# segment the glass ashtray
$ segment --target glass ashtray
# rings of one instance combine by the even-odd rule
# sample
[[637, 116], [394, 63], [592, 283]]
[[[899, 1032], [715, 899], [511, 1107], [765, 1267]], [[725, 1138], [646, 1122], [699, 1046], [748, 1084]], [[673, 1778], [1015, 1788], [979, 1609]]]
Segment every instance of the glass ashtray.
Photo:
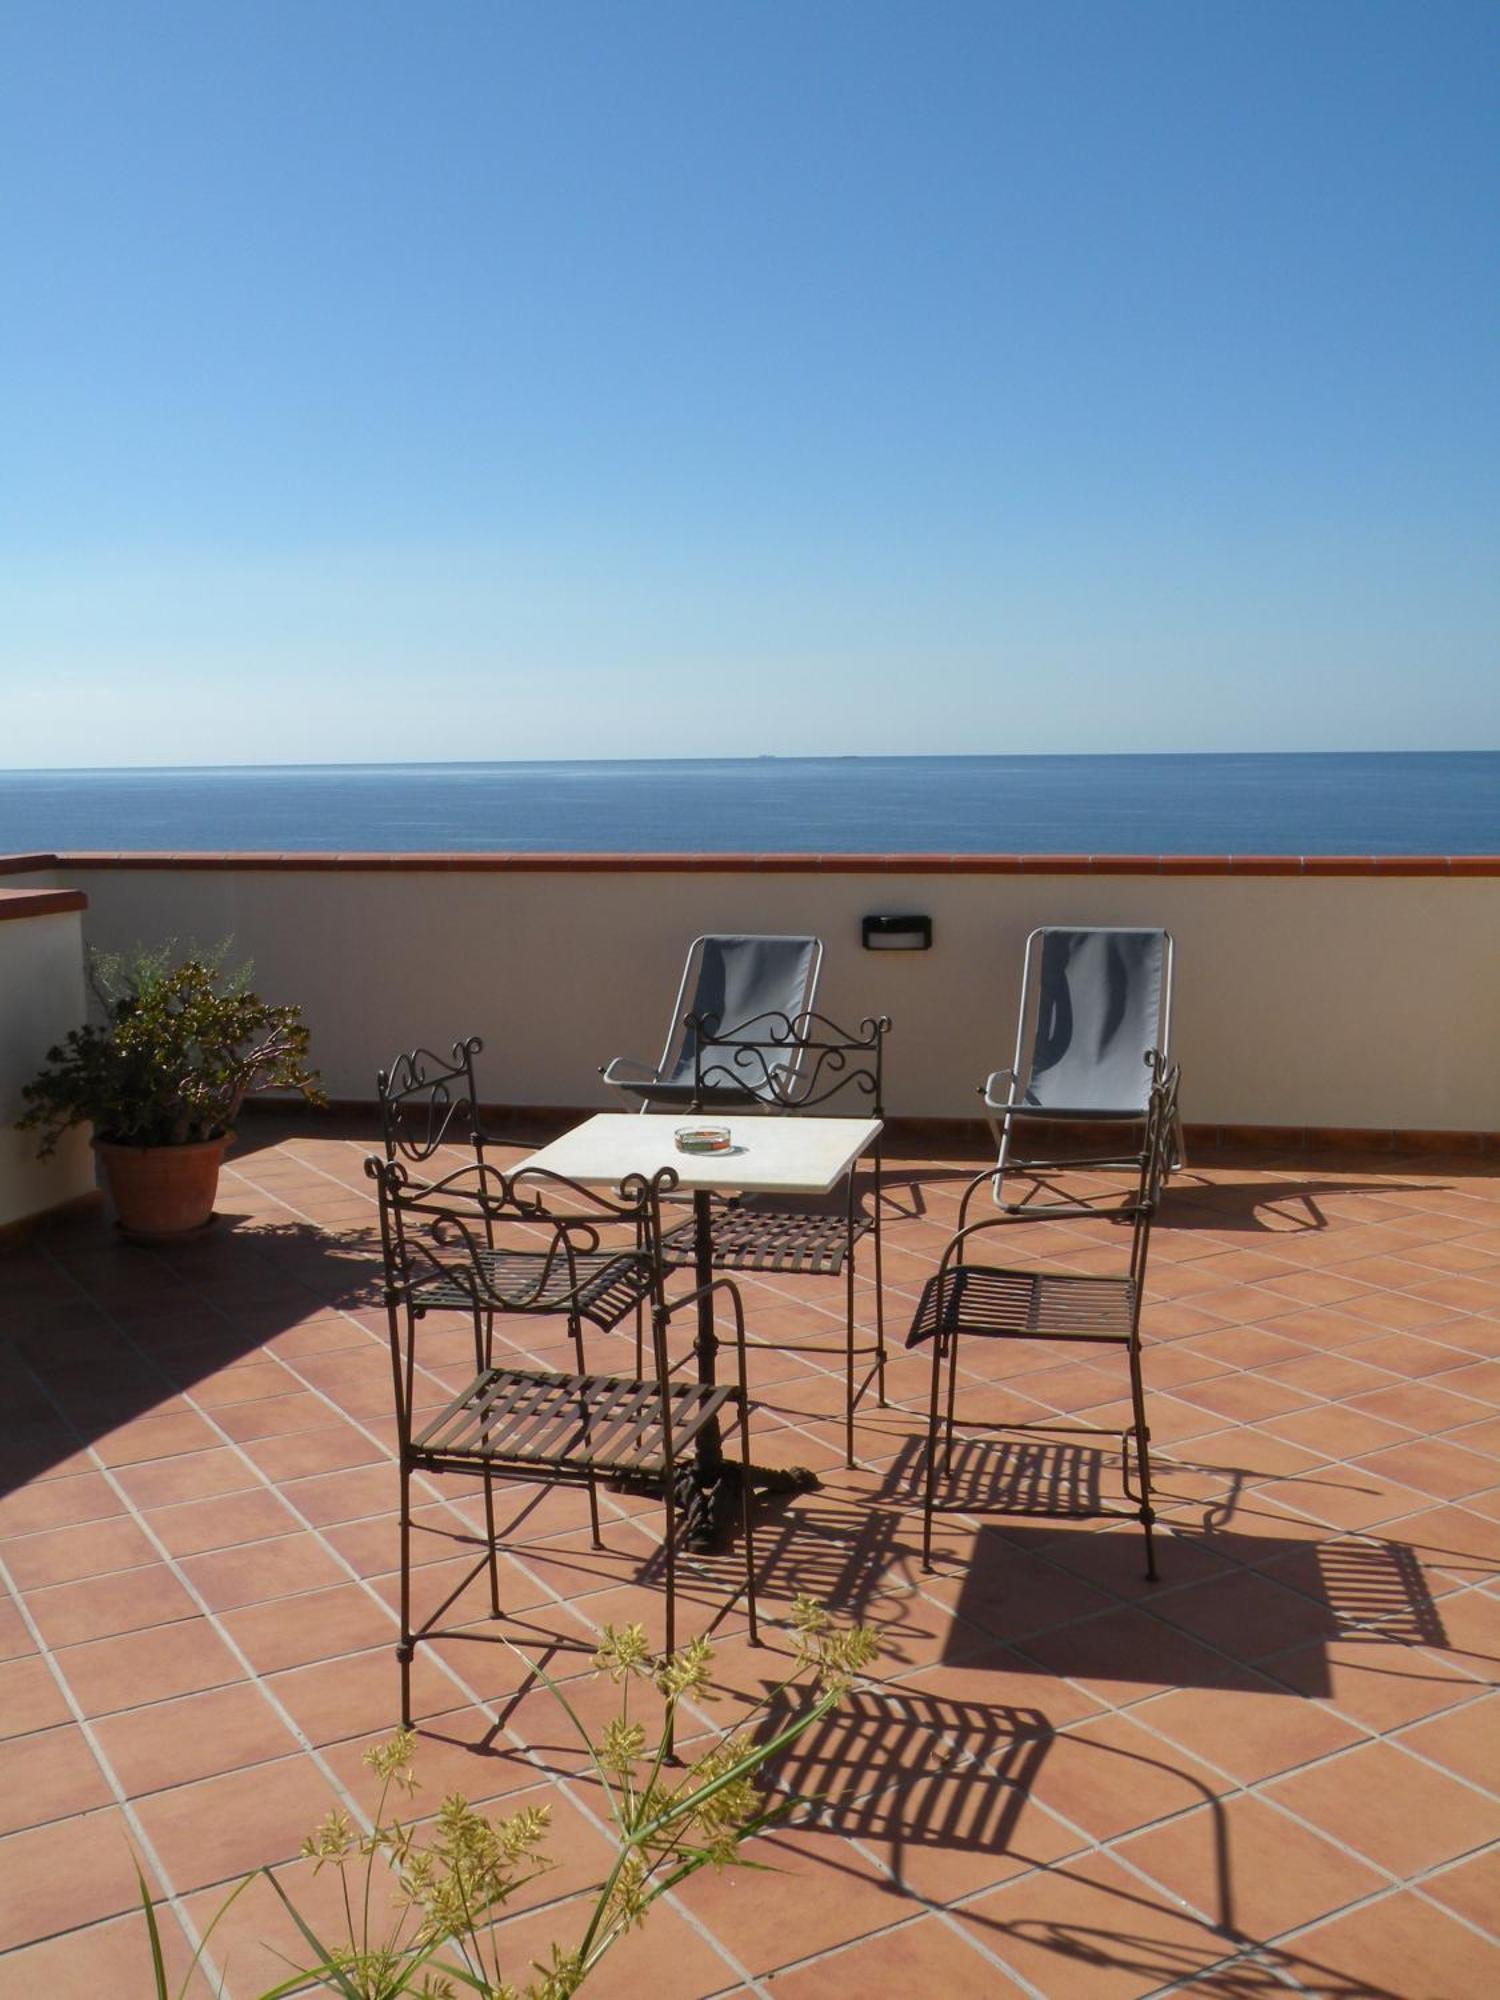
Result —
[[677, 1150], [682, 1153], [699, 1155], [729, 1153], [732, 1149], [731, 1133], [729, 1126], [717, 1124], [695, 1124], [682, 1126], [675, 1129], [674, 1137]]

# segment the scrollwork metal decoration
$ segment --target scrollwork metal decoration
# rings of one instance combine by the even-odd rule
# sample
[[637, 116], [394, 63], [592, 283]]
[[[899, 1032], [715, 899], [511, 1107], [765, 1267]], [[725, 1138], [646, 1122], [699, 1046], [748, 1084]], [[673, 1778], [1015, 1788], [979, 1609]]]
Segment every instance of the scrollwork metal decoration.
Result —
[[714, 1015], [691, 1015], [685, 1020], [694, 1044], [694, 1109], [702, 1110], [727, 1097], [739, 1097], [775, 1112], [793, 1113], [814, 1110], [843, 1092], [864, 1100], [862, 1107], [875, 1116], [883, 1116], [883, 1044], [892, 1024], [887, 1016], [864, 1017], [856, 1030], [846, 1029], [826, 1016], [809, 1011], [791, 1017], [776, 1013], [757, 1016], [725, 1034]]

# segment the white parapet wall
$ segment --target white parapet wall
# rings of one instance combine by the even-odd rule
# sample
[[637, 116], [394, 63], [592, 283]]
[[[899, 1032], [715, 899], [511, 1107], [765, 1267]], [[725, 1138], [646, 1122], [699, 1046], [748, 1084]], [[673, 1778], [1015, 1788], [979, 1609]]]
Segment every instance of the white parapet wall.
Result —
[[[657, 1055], [688, 940], [701, 931], [803, 931], [821, 934], [828, 950], [821, 1005], [839, 1020], [889, 1013], [888, 1111], [912, 1117], [974, 1117], [979, 1080], [1010, 1057], [1025, 936], [1045, 923], [1166, 926], [1178, 944], [1174, 1052], [1184, 1064], [1184, 1107], [1190, 1125], [1500, 1133], [1500, 861], [1404, 864], [1119, 860], [908, 859], [495, 857], [70, 857], [58, 862], [55, 879], [88, 893], [87, 938], [112, 950], [171, 939], [213, 946], [229, 936], [266, 999], [302, 1003], [328, 1091], [336, 1098], [371, 1099], [375, 1069], [416, 1043], [444, 1049], [458, 1034], [482, 1035], [481, 1091], [493, 1103], [557, 1106], [605, 1105], [597, 1067], [616, 1054]], [[928, 952], [878, 953], [861, 947], [861, 917], [906, 911], [931, 916], [934, 946]]]
[[86, 1018], [82, 933], [84, 899], [80, 894], [37, 886], [35, 877], [16, 877], [0, 890], [0, 1233], [91, 1194], [96, 1180], [87, 1130], [66, 1132], [51, 1158], [39, 1159], [36, 1133], [16, 1130], [16, 1121], [25, 1109], [21, 1089], [37, 1075], [49, 1049]]

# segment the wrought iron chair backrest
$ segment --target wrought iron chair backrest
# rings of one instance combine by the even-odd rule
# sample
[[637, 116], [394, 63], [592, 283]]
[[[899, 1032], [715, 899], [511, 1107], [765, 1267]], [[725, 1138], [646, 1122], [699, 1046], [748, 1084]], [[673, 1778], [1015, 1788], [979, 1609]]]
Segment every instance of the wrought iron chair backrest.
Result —
[[742, 1091], [770, 1113], [798, 1113], [819, 1110], [841, 1097], [832, 1115], [880, 1117], [884, 1115], [883, 1048], [892, 1023], [884, 1016], [863, 1018], [857, 1030], [850, 1030], [813, 1011], [796, 1014], [765, 1013], [724, 1033], [714, 1016], [688, 1016], [694, 1051], [694, 1109], [710, 1109], [716, 1099]]
[[448, 1059], [422, 1047], [403, 1054], [376, 1075], [384, 1152], [388, 1161], [404, 1160], [416, 1165], [428, 1163], [445, 1144], [469, 1147], [481, 1162], [486, 1141], [478, 1106], [474, 1061], [484, 1045], [478, 1036], [456, 1041]]

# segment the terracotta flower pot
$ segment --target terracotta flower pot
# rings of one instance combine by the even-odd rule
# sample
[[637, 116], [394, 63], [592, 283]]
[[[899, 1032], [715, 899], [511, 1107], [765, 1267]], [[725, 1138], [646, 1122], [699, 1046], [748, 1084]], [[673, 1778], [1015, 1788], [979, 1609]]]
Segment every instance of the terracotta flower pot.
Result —
[[137, 1242], [168, 1242], [202, 1232], [211, 1223], [220, 1167], [233, 1134], [225, 1134], [208, 1141], [174, 1146], [142, 1147], [95, 1140], [95, 1150], [103, 1166], [121, 1232]]

